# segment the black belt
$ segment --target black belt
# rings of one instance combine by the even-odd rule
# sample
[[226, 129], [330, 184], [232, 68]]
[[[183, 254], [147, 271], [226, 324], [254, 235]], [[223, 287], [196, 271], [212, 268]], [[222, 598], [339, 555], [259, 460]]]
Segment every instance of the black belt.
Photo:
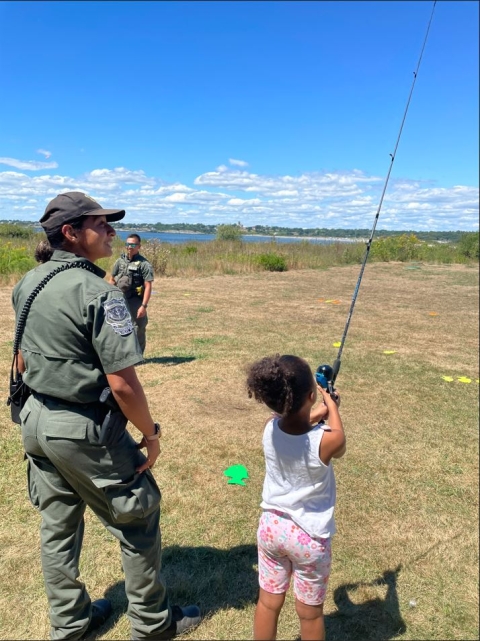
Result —
[[87, 409], [92, 408], [99, 405], [99, 401], [90, 402], [84, 403], [77, 401], [72, 401], [61, 398], [48, 395], [36, 392], [37, 391], [32, 390], [32, 393], [35, 398], [41, 402], [49, 401], [57, 404], [61, 404], [73, 407], [78, 407]]

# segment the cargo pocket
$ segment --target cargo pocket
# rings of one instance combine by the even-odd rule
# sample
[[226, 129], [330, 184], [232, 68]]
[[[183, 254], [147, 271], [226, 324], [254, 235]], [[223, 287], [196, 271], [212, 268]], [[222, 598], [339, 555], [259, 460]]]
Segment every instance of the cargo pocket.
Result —
[[32, 468], [32, 463], [30, 457], [26, 454], [27, 464], [27, 484], [29, 497], [30, 501], [34, 508], [39, 509], [40, 505], [39, 497], [37, 487], [35, 481], [35, 476], [34, 471]]
[[20, 424], [25, 424], [31, 412], [30, 408], [26, 403], [19, 414]]
[[[71, 413], [63, 412], [63, 416], [56, 416], [53, 420], [50, 416], [47, 422], [43, 427], [43, 435], [48, 439], [58, 439], [85, 440], [87, 435], [87, 428], [95, 423], [91, 420], [89, 420], [81, 415], [72, 415]], [[56, 414], [60, 414], [58, 411]]]
[[161, 494], [157, 484], [153, 476], [149, 470], [140, 474], [136, 474], [132, 479], [126, 482], [109, 485], [103, 488], [110, 513], [114, 521], [118, 523], [127, 523], [134, 520], [146, 518], [158, 509], [161, 498]]

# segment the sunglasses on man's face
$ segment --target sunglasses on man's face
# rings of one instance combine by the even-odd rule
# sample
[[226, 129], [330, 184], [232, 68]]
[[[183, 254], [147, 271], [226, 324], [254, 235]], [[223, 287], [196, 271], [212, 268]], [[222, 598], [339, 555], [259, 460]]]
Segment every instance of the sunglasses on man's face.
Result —
[[137, 243], [130, 243], [126, 242], [125, 245], [126, 248], [134, 248], [139, 244]]

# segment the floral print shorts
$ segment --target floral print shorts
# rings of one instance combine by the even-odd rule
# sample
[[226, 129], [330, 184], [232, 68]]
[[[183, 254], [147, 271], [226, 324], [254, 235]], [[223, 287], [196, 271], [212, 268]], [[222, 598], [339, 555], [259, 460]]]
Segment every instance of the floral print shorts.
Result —
[[313, 538], [297, 525], [292, 520], [287, 514], [274, 510], [264, 510], [260, 519], [257, 535], [258, 549], [259, 585], [267, 592], [277, 594], [285, 593], [289, 587], [291, 574], [293, 574], [294, 584], [294, 594], [299, 601], [308, 605], [319, 605], [324, 602], [331, 568], [331, 538]]

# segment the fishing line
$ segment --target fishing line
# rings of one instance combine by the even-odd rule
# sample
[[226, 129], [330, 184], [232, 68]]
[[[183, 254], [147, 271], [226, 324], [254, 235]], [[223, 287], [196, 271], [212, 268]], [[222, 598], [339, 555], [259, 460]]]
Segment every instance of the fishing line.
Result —
[[332, 367], [328, 365], [321, 365], [317, 368], [316, 375], [317, 383], [323, 388], [328, 390], [331, 394], [335, 392], [333, 385], [340, 369], [343, 350], [358, 294], [363, 275], [366, 265], [386, 191], [395, 159], [411, 100], [429, 33], [437, 0], [434, 0], [431, 14], [416, 68], [413, 73], [414, 77], [401, 123], [393, 153], [390, 154], [391, 159], [379, 202], [370, 236], [367, 242], [365, 252], [356, 286], [353, 295], [347, 319], [337, 356]]

